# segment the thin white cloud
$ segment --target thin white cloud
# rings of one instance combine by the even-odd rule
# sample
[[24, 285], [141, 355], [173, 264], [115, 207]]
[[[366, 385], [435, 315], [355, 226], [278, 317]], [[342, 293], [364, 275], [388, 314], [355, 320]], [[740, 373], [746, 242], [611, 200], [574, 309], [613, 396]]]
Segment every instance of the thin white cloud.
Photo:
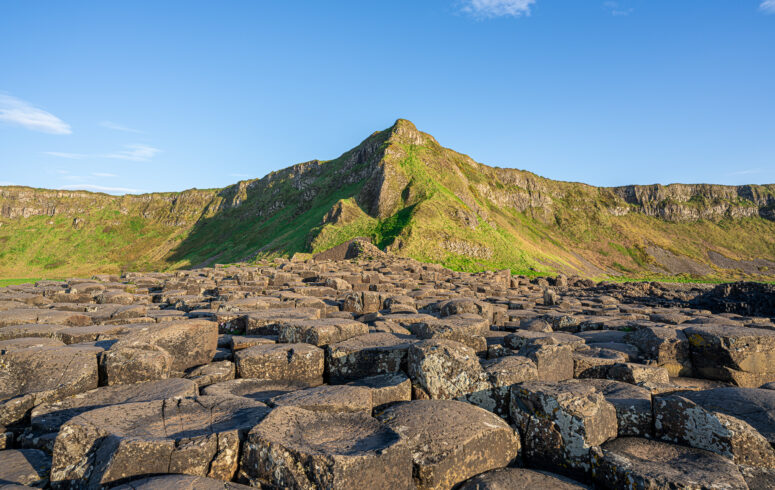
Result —
[[88, 158], [90, 155], [83, 154], [64, 152], [43, 152], [44, 154], [60, 158], [71, 159], [81, 159]]
[[95, 172], [91, 174], [96, 177], [102, 177], [109, 178], [118, 177], [118, 175], [110, 173], [99, 172]]
[[155, 155], [161, 151], [157, 148], [142, 144], [134, 144], [132, 145], [125, 145], [125, 149], [110, 154], [102, 155], [103, 157], [107, 158], [137, 161], [150, 161]]
[[466, 13], [478, 18], [513, 17], [518, 17], [530, 15], [531, 6], [537, 0], [463, 0], [461, 8], [462, 12]]
[[631, 14], [634, 10], [633, 8], [626, 8], [621, 6], [619, 2], [615, 1], [607, 1], [603, 3], [604, 8], [613, 16], [627, 16]]
[[765, 0], [760, 4], [759, 9], [766, 13], [773, 14], [775, 14], [775, 0]]
[[116, 123], [109, 121], [101, 121], [99, 125], [108, 129], [125, 132], [141, 134], [144, 132], [136, 129], [135, 129]]
[[10, 124], [18, 125], [30, 130], [52, 134], [72, 134], [70, 126], [59, 118], [48, 112], [10, 95], [0, 94], [0, 120]]
[[14, 186], [17, 184], [10, 182], [4, 181], [0, 181], [0, 186]]
[[61, 190], [83, 190], [99, 192], [112, 193], [128, 193], [135, 194], [143, 192], [143, 191], [136, 189], [127, 188], [119, 187], [109, 187], [96, 185], [86, 184], [75, 184], [60, 187]]
[[726, 175], [731, 176], [737, 176], [746, 175], [757, 174], [762, 172], [762, 169], [758, 168], [753, 168], [751, 169], [747, 169], [729, 173]]
[[132, 144], [130, 145], [125, 145], [123, 150], [116, 151], [112, 153], [104, 154], [88, 154], [64, 152], [57, 152], [53, 151], [43, 152], [44, 154], [55, 157], [75, 160], [82, 159], [103, 158], [127, 160], [140, 162], [149, 161], [162, 150], [145, 144]]

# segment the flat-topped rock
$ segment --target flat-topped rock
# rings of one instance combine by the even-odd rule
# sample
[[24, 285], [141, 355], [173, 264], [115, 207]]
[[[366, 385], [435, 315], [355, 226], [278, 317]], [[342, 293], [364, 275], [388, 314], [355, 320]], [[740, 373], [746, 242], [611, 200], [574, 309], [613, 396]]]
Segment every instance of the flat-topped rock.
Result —
[[51, 401], [86, 391], [98, 387], [97, 355], [93, 349], [82, 347], [43, 346], [0, 351], [0, 400], [27, 395], [32, 395], [35, 404]]
[[399, 401], [410, 401], [412, 392], [411, 385], [411, 381], [404, 373], [397, 373], [395, 374], [386, 374], [362, 378], [348, 383], [349, 385], [370, 388], [372, 395], [372, 403], [374, 408], [379, 408], [380, 406]]
[[316, 386], [308, 382], [300, 381], [265, 380], [248, 378], [246, 379], [237, 379], [216, 383], [206, 387], [202, 391], [202, 395], [223, 396], [236, 396], [243, 397], [264, 403], [269, 402], [272, 398], [296, 391]]
[[128, 483], [115, 487], [116, 490], [168, 490], [172, 489], [181, 490], [247, 490], [252, 488], [248, 486], [200, 476], [180, 475], [162, 475], [133, 480]]
[[406, 362], [409, 348], [416, 340], [408, 339], [404, 336], [381, 332], [354, 337], [345, 341], [329, 345], [326, 351], [326, 366], [331, 382], [343, 382], [355, 379], [385, 374], [394, 374], [406, 370]]
[[245, 434], [265, 417], [270, 410], [263, 404], [239, 397], [203, 397], [183, 398], [125, 404], [96, 409], [71, 418], [61, 429], [55, 443], [51, 475], [52, 484], [86, 488], [105, 485], [132, 477], [151, 474], [185, 474], [231, 480], [237, 470], [240, 444]]
[[396, 404], [378, 414], [377, 418], [401, 435], [405, 445], [410, 449], [413, 459], [415, 484], [420, 488], [449, 488], [479, 473], [508, 466], [515, 460], [520, 450], [519, 434], [499, 417], [485, 410], [463, 402], [448, 400], [419, 400]]
[[283, 320], [278, 323], [278, 341], [290, 343], [307, 343], [318, 346], [322, 346], [344, 341], [350, 338], [370, 333], [366, 324], [353, 320], [334, 318], [325, 318], [318, 320]]
[[775, 381], [775, 331], [753, 328], [715, 324], [700, 325], [685, 328], [684, 333], [689, 341], [692, 363], [696, 376], [733, 382], [739, 386], [754, 388], [771, 381]]
[[281, 344], [258, 345], [235, 353], [235, 360], [238, 376], [244, 378], [253, 378], [274, 380], [300, 381], [321, 384], [324, 372], [324, 351], [316, 346], [304, 343], [288, 343]]
[[563, 476], [543, 471], [524, 468], [502, 468], [483, 473], [468, 480], [460, 486], [458, 490], [501, 490], [524, 489], [583, 490], [588, 490], [590, 487]]
[[291, 392], [273, 397], [269, 403], [274, 406], [293, 406], [309, 410], [323, 412], [358, 412], [370, 415], [373, 407], [372, 390], [363, 386], [341, 385], [325, 385]]
[[748, 423], [760, 433], [775, 447], [775, 391], [747, 388], [721, 387], [702, 391], [680, 392], [681, 396], [690, 400], [707, 410], [723, 413], [735, 417]]
[[130, 348], [139, 345], [150, 345], [162, 348], [170, 354], [172, 361], [171, 370], [180, 371], [210, 362], [217, 348], [218, 328], [214, 322], [203, 320], [184, 320], [150, 324], [140, 327], [133, 328], [131, 333], [119, 340], [111, 349]]
[[49, 472], [51, 465], [51, 457], [42, 451], [35, 449], [8, 449], [6, 450], [0, 450], [0, 488], [14, 488], [10, 485], [18, 485], [26, 488], [33, 487], [43, 487], [47, 485]]
[[408, 448], [402, 444], [398, 434], [368, 415], [360, 413], [324, 413], [305, 410], [297, 407], [286, 406], [274, 409], [268, 416], [251, 430], [244, 445], [240, 473], [255, 486], [265, 485], [282, 488], [373, 488], [377, 489], [410, 488], [412, 481], [412, 460]]
[[198, 392], [197, 386], [193, 381], [177, 378], [136, 384], [101, 387], [69, 397], [57, 402], [40, 404], [31, 411], [31, 428], [40, 433], [56, 432], [66, 422], [76, 416], [94, 409], [112, 405], [197, 396]]
[[510, 414], [523, 436], [525, 458], [530, 464], [540, 468], [578, 475], [583, 475], [591, 471], [590, 449], [618, 436], [617, 415], [614, 406], [593, 386], [577, 380], [570, 380], [555, 383], [527, 382], [512, 386]]
[[413, 384], [423, 391], [432, 399], [450, 399], [488, 388], [487, 378], [479, 362], [479, 358], [473, 349], [455, 341], [443, 339], [429, 339], [412, 345], [409, 350], [407, 364], [408, 372]]
[[679, 488], [730, 489], [746, 490], [748, 487], [738, 468], [729, 460], [711, 452], [667, 443], [638, 438], [619, 438], [602, 445], [594, 460], [595, 472], [595, 481], [605, 488]]

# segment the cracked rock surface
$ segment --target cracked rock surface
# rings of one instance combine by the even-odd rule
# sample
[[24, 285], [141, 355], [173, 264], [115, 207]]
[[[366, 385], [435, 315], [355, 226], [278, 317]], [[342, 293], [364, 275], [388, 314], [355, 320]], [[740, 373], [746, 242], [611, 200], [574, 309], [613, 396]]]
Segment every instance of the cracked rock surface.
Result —
[[370, 259], [326, 260], [327, 255], [167, 272], [131, 273], [0, 287], [0, 484], [61, 488], [377, 488], [435, 488], [767, 489], [775, 487], [775, 319], [766, 316], [772, 288], [743, 284], [713, 287], [700, 284], [616, 283], [561, 276], [554, 278], [515, 276], [506, 271], [462, 273], [380, 252]]

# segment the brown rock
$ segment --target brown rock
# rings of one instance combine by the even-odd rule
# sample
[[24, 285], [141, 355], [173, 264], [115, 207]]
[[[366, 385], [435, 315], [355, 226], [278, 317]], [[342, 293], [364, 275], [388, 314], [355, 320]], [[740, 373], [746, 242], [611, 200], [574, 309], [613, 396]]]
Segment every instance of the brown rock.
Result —
[[592, 386], [576, 380], [554, 383], [528, 382], [516, 385], [511, 390], [511, 416], [523, 435], [525, 459], [532, 465], [566, 474], [583, 475], [591, 470], [590, 451], [593, 447], [617, 436], [617, 418], [615, 408]]
[[393, 405], [377, 415], [378, 419], [400, 434], [404, 443], [410, 450], [413, 459], [415, 484], [420, 488], [449, 488], [479, 473], [507, 466], [518, 457], [520, 449], [519, 436], [510, 426], [497, 416], [485, 410], [466, 403], [448, 400], [420, 400]]
[[344, 341], [353, 337], [368, 334], [369, 330], [367, 324], [352, 320], [333, 318], [327, 318], [318, 320], [287, 320], [279, 322], [278, 327], [279, 336], [277, 341], [289, 343], [307, 343], [318, 346], [323, 346]]
[[600, 451], [595, 453], [594, 463], [595, 469], [595, 480], [601, 487], [611, 489], [626, 488], [659, 489], [665, 488], [730, 489], [747, 490], [746, 483], [736, 466], [727, 459], [707, 451], [639, 438], [619, 438], [602, 445]]
[[39, 450], [33, 449], [22, 449], [20, 450], [4, 450], [0, 451], [0, 484], [4, 489], [6, 484], [11, 484], [40, 487], [47, 486], [49, 470], [51, 466], [51, 460], [50, 456]]
[[174, 399], [127, 404], [96, 409], [74, 417], [61, 428], [54, 447], [51, 481], [56, 485], [83, 488], [102, 486], [136, 476], [152, 474], [184, 474], [230, 480], [237, 470], [240, 445], [245, 433], [265, 417], [269, 410], [264, 404], [236, 397], [205, 397]]
[[326, 352], [326, 366], [330, 380], [336, 383], [367, 377], [385, 374], [394, 374], [406, 369], [407, 352], [413, 340], [389, 333], [372, 333], [356, 337], [329, 346]]
[[293, 406], [313, 411], [324, 412], [359, 412], [370, 416], [372, 409], [373, 403], [371, 390], [365, 387], [346, 385], [325, 385], [316, 387], [295, 391], [273, 397], [269, 403], [277, 407], [284, 406]]
[[590, 489], [590, 487], [565, 477], [547, 472], [523, 468], [503, 468], [486, 472], [469, 479], [460, 486], [458, 490], [502, 490], [525, 489], [580, 490]]
[[408, 367], [408, 374], [413, 384], [426, 392], [431, 399], [450, 399], [489, 388], [486, 376], [473, 349], [454, 341], [441, 339], [430, 339], [412, 345], [409, 350], [407, 363]]
[[303, 343], [296, 343], [292, 344], [283, 344], [261, 345], [238, 351], [235, 355], [238, 376], [242, 378], [251, 378], [290, 381], [300, 381], [315, 384], [322, 383], [324, 368], [324, 351], [317, 347]]
[[402, 445], [397, 434], [371, 417], [360, 413], [328, 413], [314, 412], [295, 407], [286, 406], [275, 409], [260, 423], [251, 430], [244, 445], [240, 473], [255, 486], [265, 485], [282, 488], [386, 488], [410, 488], [412, 475], [411, 457], [407, 448]]
[[202, 395], [223, 396], [238, 396], [265, 403], [269, 402], [272, 398], [296, 391], [301, 390], [315, 386], [316, 385], [300, 381], [265, 380], [246, 378], [248, 379], [237, 379], [221, 382], [205, 387], [202, 391]]

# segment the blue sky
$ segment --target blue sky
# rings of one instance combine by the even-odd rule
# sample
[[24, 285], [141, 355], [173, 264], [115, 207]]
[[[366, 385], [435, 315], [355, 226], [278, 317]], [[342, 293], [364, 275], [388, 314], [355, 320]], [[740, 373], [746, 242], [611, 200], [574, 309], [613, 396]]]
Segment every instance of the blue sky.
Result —
[[17, 1], [0, 2], [0, 183], [53, 188], [104, 190], [114, 193], [220, 187], [310, 159], [332, 159], [399, 117], [407, 118], [446, 145], [490, 165], [526, 169], [551, 178], [607, 185], [691, 182], [734, 184], [775, 182], [775, 0], [395, 0], [391, 2], [343, 1]]

